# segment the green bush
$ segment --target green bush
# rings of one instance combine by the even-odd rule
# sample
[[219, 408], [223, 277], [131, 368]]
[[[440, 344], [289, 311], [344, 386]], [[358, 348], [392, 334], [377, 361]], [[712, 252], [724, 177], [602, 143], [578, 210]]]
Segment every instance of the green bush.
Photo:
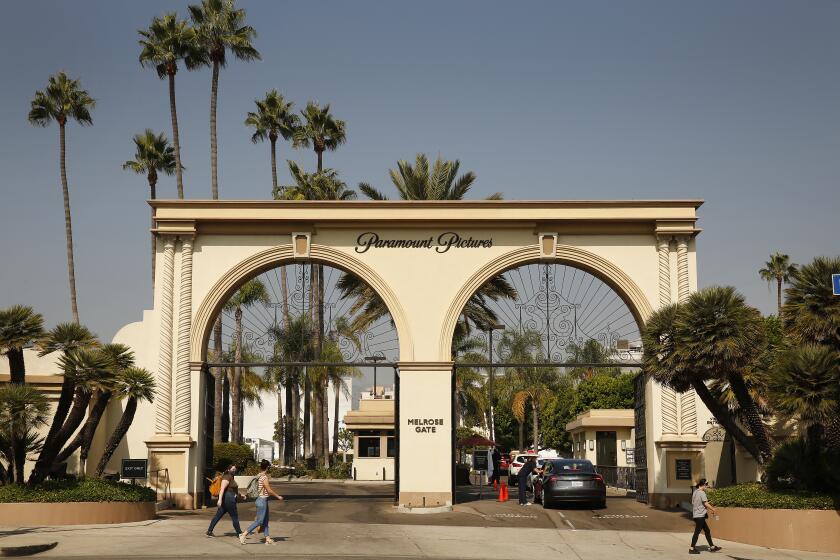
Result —
[[94, 478], [78, 480], [49, 480], [36, 485], [10, 485], [0, 486], [0, 503], [38, 502], [43, 503], [92, 502], [152, 502], [156, 500], [155, 490], [142, 486], [137, 486], [120, 482]]
[[820, 493], [790, 490], [778, 491], [769, 490], [765, 485], [758, 483], [748, 483], [734, 486], [712, 489], [708, 491], [709, 500], [714, 506], [768, 509], [812, 509], [825, 510], [840, 509], [840, 495], [836, 496]]
[[251, 449], [248, 445], [231, 443], [219, 443], [214, 445], [213, 461], [212, 462], [214, 468], [218, 471], [225, 471], [230, 465], [235, 464], [238, 470], [243, 471], [250, 465], [255, 462], [254, 456]]
[[772, 458], [767, 467], [767, 485], [772, 490], [787, 490], [814, 491], [840, 495], [840, 451], [821, 448], [813, 448], [801, 438], [784, 444], [775, 450]]
[[351, 463], [338, 463], [328, 468], [323, 466], [309, 471], [310, 477], [314, 479], [346, 479], [350, 477], [350, 473]]

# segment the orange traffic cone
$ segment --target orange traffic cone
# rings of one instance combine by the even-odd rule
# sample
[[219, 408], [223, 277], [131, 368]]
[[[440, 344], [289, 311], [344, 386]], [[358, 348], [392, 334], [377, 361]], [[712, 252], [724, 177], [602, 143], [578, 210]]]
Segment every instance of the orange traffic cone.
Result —
[[494, 479], [493, 482], [494, 491], [498, 489], [498, 480]]
[[499, 488], [499, 492], [498, 501], [500, 502], [504, 502], [508, 500], [508, 495], [507, 486], [506, 482], [502, 482], [500, 487]]

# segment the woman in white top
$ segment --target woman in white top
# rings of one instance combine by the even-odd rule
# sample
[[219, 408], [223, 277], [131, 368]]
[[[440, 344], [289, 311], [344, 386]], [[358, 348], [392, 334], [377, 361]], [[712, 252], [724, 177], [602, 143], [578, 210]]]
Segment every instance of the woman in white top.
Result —
[[269, 496], [273, 496], [279, 500], [284, 500], [281, 496], [274, 492], [270, 485], [268, 476], [271, 463], [267, 460], [263, 459], [260, 464], [261, 471], [258, 476], [258, 496], [255, 501], [256, 507], [256, 518], [246, 531], [239, 536], [241, 544], [246, 544], [246, 539], [258, 526], [262, 526], [265, 537], [265, 544], [269, 545], [274, 543], [269, 534], [269, 513], [268, 500]]

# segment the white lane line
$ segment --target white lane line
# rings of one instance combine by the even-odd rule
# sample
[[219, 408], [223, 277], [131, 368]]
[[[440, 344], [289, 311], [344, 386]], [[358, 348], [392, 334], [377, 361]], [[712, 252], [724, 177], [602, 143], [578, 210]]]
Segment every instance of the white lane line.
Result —
[[565, 515], [561, 512], [558, 511], [558, 515], [559, 514], [561, 518], [565, 519]]
[[572, 523], [567, 519], [565, 519], [566, 524], [572, 529], [570, 530], [576, 531], [576, 529]]

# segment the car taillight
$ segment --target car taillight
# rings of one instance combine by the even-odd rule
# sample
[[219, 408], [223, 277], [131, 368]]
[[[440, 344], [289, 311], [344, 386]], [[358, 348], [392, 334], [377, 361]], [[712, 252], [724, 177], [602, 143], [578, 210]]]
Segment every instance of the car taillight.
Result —
[[603, 482], [603, 478], [602, 475], [598, 474], [594, 474], [592, 479], [600, 482]]
[[551, 475], [547, 480], [547, 483], [551, 483], [556, 481], [559, 478], [555, 475]]

